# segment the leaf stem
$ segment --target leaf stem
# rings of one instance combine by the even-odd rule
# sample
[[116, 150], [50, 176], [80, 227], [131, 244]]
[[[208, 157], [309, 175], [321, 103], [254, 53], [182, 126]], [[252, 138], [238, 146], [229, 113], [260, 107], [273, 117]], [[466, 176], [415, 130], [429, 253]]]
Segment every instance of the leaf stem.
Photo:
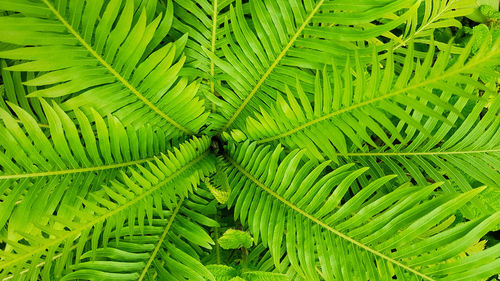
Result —
[[247, 268], [247, 263], [248, 251], [246, 247], [242, 247], [241, 249], [242, 253], [242, 270], [245, 271], [249, 268]]
[[[220, 246], [218, 241], [219, 239], [220, 234], [219, 233], [219, 227], [215, 226], [214, 228], [215, 242], [216, 254], [216, 258], [217, 264], [221, 264]], [[217, 209], [216, 220], [219, 221], [218, 211]]]

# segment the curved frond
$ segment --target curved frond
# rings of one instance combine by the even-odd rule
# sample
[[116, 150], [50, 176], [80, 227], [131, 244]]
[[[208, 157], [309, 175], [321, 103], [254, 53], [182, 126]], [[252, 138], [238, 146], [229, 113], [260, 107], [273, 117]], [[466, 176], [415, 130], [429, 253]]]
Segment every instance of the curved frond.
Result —
[[[488, 276], [497, 272], [500, 268], [493, 260], [499, 261], [500, 255], [489, 250], [463, 257], [459, 255], [500, 222], [500, 213], [452, 226], [446, 222], [459, 208], [474, 198], [484, 187], [474, 189], [468, 192], [441, 194], [434, 191], [441, 183], [423, 187], [417, 187], [405, 184], [386, 194], [378, 190], [395, 176], [368, 179], [362, 175], [368, 168], [352, 169], [352, 163], [332, 170], [328, 166], [330, 161], [319, 164], [315, 160], [301, 161], [305, 151], [295, 150], [286, 155], [282, 155], [283, 148], [279, 146], [273, 150], [268, 146], [259, 146], [248, 141], [238, 147], [231, 145], [225, 158], [227, 162], [227, 171], [233, 187], [228, 204], [234, 208], [235, 216], [248, 226], [255, 239], [259, 237], [271, 250], [275, 264], [279, 265], [284, 250], [294, 269], [308, 280], [336, 280], [348, 276], [355, 280], [389, 280], [394, 275], [403, 280], [453, 280], [452, 276], [461, 276], [462, 280], [477, 280], [476, 276]], [[465, 264], [477, 262], [473, 270]], [[453, 263], [453, 270], [449, 271], [448, 262]]]
[[[424, 126], [430, 131], [434, 132], [433, 139], [429, 138], [422, 133], [416, 135], [408, 145], [397, 145], [392, 148], [385, 147], [356, 152], [348, 152], [343, 160], [347, 162], [357, 162], [367, 166], [376, 166], [385, 171], [392, 171], [398, 173], [401, 182], [413, 179], [418, 184], [423, 185], [430, 181], [443, 182], [442, 189], [451, 192], [458, 188], [463, 191], [469, 191], [479, 183], [488, 185], [488, 196], [479, 195], [473, 204], [474, 210], [470, 209], [464, 210], [466, 217], [471, 218], [500, 210], [497, 197], [500, 193], [500, 121], [497, 116], [500, 110], [500, 97], [496, 96], [489, 106], [484, 102], [478, 102], [466, 113], [467, 117], [460, 126], [451, 126], [447, 124], [436, 122], [430, 119], [426, 121]], [[447, 119], [454, 123], [458, 116], [454, 114], [450, 114]], [[469, 103], [462, 100], [461, 107]]]
[[[25, 47], [0, 52], [0, 57], [26, 61], [22, 63], [6, 68], [12, 71], [36, 71], [44, 73], [25, 83], [31, 86], [46, 86], [32, 93], [29, 97], [64, 98], [63, 108], [92, 107], [104, 115], [112, 113], [125, 124], [137, 126], [147, 123], [160, 127], [171, 135], [190, 134], [197, 132], [207, 118], [203, 103], [196, 95], [198, 82], [189, 83], [185, 78], [179, 78], [178, 74], [184, 63], [185, 57], [181, 55], [186, 39], [185, 37], [158, 48], [158, 44], [162, 41], [170, 29], [172, 18], [172, 9], [166, 9], [171, 13], [153, 18], [155, 10], [137, 7], [134, 0], [123, 0], [123, 10], [121, 0], [110, 1], [104, 5], [103, 1], [79, 0], [70, 2], [45, 0], [38, 2], [12, 0], [3, 3], [0, 9], [18, 12], [12, 15], [0, 17], [0, 40]], [[178, 110], [182, 107], [186, 112]]]

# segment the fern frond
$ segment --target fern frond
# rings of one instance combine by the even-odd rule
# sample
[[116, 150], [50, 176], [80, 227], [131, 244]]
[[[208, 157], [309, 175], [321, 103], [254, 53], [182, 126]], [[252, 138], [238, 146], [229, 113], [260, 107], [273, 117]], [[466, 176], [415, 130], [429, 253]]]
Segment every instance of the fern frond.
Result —
[[[111, 238], [111, 233], [118, 240], [123, 229], [134, 230], [134, 223], [130, 223], [125, 229], [125, 222], [133, 222], [137, 218], [139, 222], [147, 220], [152, 225], [154, 208], [158, 210], [159, 216], [163, 217], [161, 210], [166, 206], [170, 211], [174, 209], [180, 197], [186, 197], [199, 182], [203, 178], [214, 171], [213, 160], [208, 153], [210, 141], [207, 136], [200, 139], [195, 138], [181, 145], [162, 157], [130, 169], [126, 173], [122, 172], [121, 179], [112, 180], [110, 184], [97, 191], [91, 193], [85, 198], [80, 198], [80, 204], [77, 200], [77, 194], [72, 194], [74, 204], [68, 205], [63, 205], [57, 210], [57, 214], [46, 214], [46, 219], [32, 223], [37, 230], [26, 233], [19, 229], [17, 231], [18, 239], [12, 241], [7, 237], [2, 237], [2, 242], [7, 244], [7, 250], [0, 253], [0, 266], [3, 270], [0, 274], [0, 278], [16, 275], [25, 271], [27, 276], [41, 272], [42, 278], [61, 275], [70, 254], [78, 261], [89, 238], [94, 251], [101, 242], [105, 248]], [[61, 255], [61, 259], [53, 264], [52, 260], [55, 255]], [[36, 267], [42, 258], [46, 261], [41, 267]], [[144, 231], [145, 225], [141, 224], [139, 230]], [[51, 272], [53, 265], [55, 272]]]
[[[251, 23], [247, 23], [241, 2], [237, 1], [235, 6], [230, 8], [229, 15], [224, 25], [225, 35], [224, 39], [226, 43], [222, 48], [221, 59], [205, 48], [207, 54], [223, 72], [220, 80], [230, 87], [216, 86], [216, 90], [224, 100], [215, 99], [211, 101], [219, 106], [221, 117], [215, 117], [214, 122], [221, 125], [222, 130], [226, 130], [237, 120], [241, 120], [238, 116], [248, 116], [247, 110], [256, 109], [267, 104], [274, 96], [275, 89], [284, 90], [282, 84], [294, 79], [296, 75], [305, 76], [304, 79], [313, 79], [310, 74], [297, 68], [288, 66], [297, 60], [306, 61], [310, 60], [311, 54], [305, 55], [304, 45], [296, 46], [304, 38], [312, 37], [322, 41], [323, 45], [331, 45], [330, 37], [348, 36], [342, 40], [366, 40], [377, 36], [404, 22], [404, 18], [411, 16], [419, 5], [410, 0], [392, 1], [383, 1], [379, 3], [362, 5], [353, 11], [349, 10], [355, 5], [347, 5], [343, 8], [336, 8], [336, 13], [331, 13], [336, 2], [321, 0], [304, 3], [300, 1], [250, 1], [249, 6]], [[393, 16], [389, 23], [370, 28], [361, 28], [362, 24], [392, 14], [398, 11], [404, 11], [402, 16]], [[363, 17], [359, 17], [359, 12], [364, 12]], [[332, 27], [332, 22], [340, 25]], [[273, 15], [280, 14], [279, 18]]]
[[[443, 63], [449, 53], [439, 53], [435, 65], [430, 64], [430, 60], [434, 55], [433, 49], [429, 50], [427, 57], [420, 65], [417, 59], [414, 66], [409, 51], [399, 79], [392, 79], [390, 73], [394, 68], [395, 62], [387, 62], [383, 74], [372, 68], [369, 76], [357, 65], [355, 78], [351, 78], [348, 67], [343, 77], [334, 69], [333, 79], [323, 72], [322, 80], [317, 74], [313, 106], [304, 92], [299, 90], [300, 105], [290, 90], [286, 91], [288, 102], [279, 96], [273, 110], [263, 111], [254, 118], [247, 118], [247, 130], [249, 138], [261, 144], [278, 140], [289, 148], [305, 148], [308, 156], [323, 161], [326, 157], [338, 163], [360, 162], [363, 166], [376, 167], [380, 175], [390, 171], [398, 173], [401, 183], [413, 178], [419, 185], [425, 185], [428, 181], [443, 182], [443, 190], [453, 192], [457, 189], [467, 191], [476, 186], [470, 179], [497, 189], [500, 181], [500, 142], [498, 113], [500, 100], [491, 94], [495, 92], [481, 83], [480, 75], [498, 75], [493, 68], [499, 63], [500, 45], [498, 40], [490, 49], [487, 42], [483, 43], [481, 52], [467, 59], [468, 53], [463, 53], [454, 64], [447, 66]], [[484, 198], [473, 201], [476, 207], [462, 209], [468, 219], [497, 211], [492, 201]], [[477, 97], [476, 89], [486, 90], [484, 97]], [[470, 50], [474, 39], [473, 37], [466, 49]], [[330, 89], [329, 84], [333, 80], [335, 87]], [[374, 141], [373, 134], [379, 139]]]
[[[302, 48], [294, 51], [304, 56], [297, 55], [290, 60], [292, 65], [314, 69], [321, 69], [325, 62], [334, 60], [343, 65], [343, 59], [358, 54], [361, 63], [369, 63], [372, 59], [371, 47], [375, 46], [377, 52], [392, 50], [396, 53], [404, 54], [405, 47], [412, 42], [428, 45], [435, 44], [440, 50], [447, 51], [450, 47], [448, 42], [432, 41], [435, 30], [443, 30], [450, 27], [459, 28], [463, 25], [456, 18], [472, 13], [475, 4], [475, 0], [447, 0], [441, 1], [424, 0], [417, 1], [418, 7], [401, 16], [404, 20], [404, 29], [399, 27], [382, 33], [378, 36], [366, 40], [371, 44], [359, 44], [343, 39], [342, 35], [331, 37], [326, 45], [320, 38], [306, 37], [298, 40], [297, 46]], [[369, 6], [375, 8], [382, 3], [365, 1], [356, 5], [349, 1], [335, 1], [330, 4], [333, 13], [346, 9], [353, 13], [359, 12], [350, 19], [355, 20], [370, 13]], [[366, 22], [360, 25], [360, 30], [373, 28], [377, 27], [378, 23]], [[333, 30], [338, 30], [342, 27], [336, 26], [336, 21], [328, 28], [317, 28], [318, 32]], [[388, 14], [381, 21], [393, 20], [397, 18], [398, 13]], [[451, 46], [451, 53], [459, 54], [464, 50], [458, 46]], [[426, 53], [415, 53], [417, 57], [423, 58]], [[303, 58], [308, 55], [307, 60]]]
[[[124, 280], [128, 278], [135, 280], [207, 280], [214, 280], [210, 272], [203, 266], [199, 260], [200, 247], [210, 247], [213, 242], [208, 234], [200, 226], [215, 227], [218, 223], [204, 216], [200, 211], [205, 211], [199, 207], [204, 203], [209, 203], [203, 198], [201, 190], [198, 190], [192, 195], [193, 199], [179, 199], [175, 208], [162, 210], [164, 217], [160, 218], [157, 213], [152, 219], [146, 218], [142, 221], [134, 221], [135, 226], [130, 230], [126, 225], [119, 235], [119, 243], [113, 237], [104, 248], [101, 244], [97, 249], [86, 252], [80, 258], [80, 262], [74, 265], [74, 271], [64, 276], [61, 280], [70, 280], [82, 278], [93, 280], [100, 280], [105, 279], [107, 275], [114, 275], [116, 279]], [[111, 233], [112, 238], [115, 233]]]
[[[452, 65], [447, 63], [448, 52], [437, 52], [438, 59], [433, 63], [434, 47], [430, 48], [424, 61], [415, 60], [412, 55], [413, 47], [410, 47], [400, 75], [396, 79], [394, 71], [395, 65], [390, 54], [382, 74], [376, 65], [376, 58], [368, 75], [366, 69], [357, 64], [354, 80], [348, 66], [342, 75], [335, 67], [331, 78], [324, 70], [322, 80], [317, 74], [315, 85], [313, 106], [299, 84], [297, 94], [300, 100], [300, 105], [291, 90], [285, 90], [288, 102], [278, 95], [276, 105], [269, 110], [262, 109], [261, 113], [247, 119], [246, 131], [249, 138], [261, 144], [279, 140], [290, 147], [307, 148], [309, 157], [324, 160], [324, 155], [337, 162], [337, 154], [346, 155], [351, 146], [363, 151], [363, 145], [367, 144], [375, 148], [388, 146], [393, 149], [398, 142], [403, 146], [409, 145], [416, 133], [421, 133], [420, 138], [425, 138], [435, 145], [445, 136], [432, 137], [433, 129], [441, 127], [440, 134], [448, 131], [462, 120], [461, 111], [467, 101], [474, 102], [481, 101], [484, 107], [485, 98], [478, 97], [473, 91], [479, 89], [486, 91], [488, 96], [495, 91], [480, 83], [478, 75], [495, 73], [493, 67], [499, 63], [500, 40], [491, 47], [484, 43], [480, 52], [468, 59], [469, 52], [462, 53]], [[376, 136], [382, 144], [376, 144], [370, 135]], [[329, 82], [333, 80], [335, 86], [331, 90]], [[464, 135], [465, 126], [458, 134]], [[472, 41], [467, 48], [470, 52]], [[453, 99], [458, 101], [451, 103]]]
[[[0, 40], [25, 47], [0, 52], [0, 57], [28, 61], [7, 68], [12, 71], [42, 71], [46, 73], [27, 81], [28, 86], [47, 86], [30, 94], [31, 97], [62, 97], [65, 101], [62, 107], [67, 110], [82, 107], [92, 107], [104, 116], [113, 112], [124, 124], [138, 126], [146, 123], [163, 128], [168, 133], [174, 135], [197, 133], [207, 117], [203, 103], [196, 95], [198, 86], [196, 82], [188, 84], [187, 79], [179, 78], [178, 74], [184, 63], [185, 57], [181, 55], [186, 37], [170, 43], [158, 49], [157, 46], [169, 31], [172, 15], [160, 15], [153, 19], [152, 9], [137, 7], [134, 0], [127, 0], [120, 11], [121, 1], [115, 0], [104, 5], [103, 1], [91, 1], [79, 0], [70, 2], [45, 0], [38, 2], [11, 0], [2, 3], [1, 9], [20, 13], [13, 15], [0, 17]], [[178, 108], [185, 108], [189, 114], [182, 113]]]
[[[215, 77], [220, 75], [220, 70], [215, 67], [214, 60], [209, 58], [203, 50], [206, 49], [217, 56], [221, 56], [221, 48], [224, 44], [223, 36], [224, 30], [220, 28], [223, 24], [227, 15], [228, 6], [232, 4], [235, 0], [183, 0], [174, 2], [174, 18], [172, 28], [172, 32], [173, 38], [179, 38], [186, 33], [190, 35], [186, 44], [186, 66], [192, 67], [192, 71], [182, 73], [187, 76], [200, 77], [208, 82], [200, 85], [200, 94], [212, 100], [216, 99], [219, 95], [215, 90]], [[212, 111], [215, 111], [216, 105], [212, 103]]]
[[[405, 32], [401, 37], [401, 42], [394, 46], [395, 49], [400, 48], [413, 41], [419, 43], [430, 44], [435, 30], [440, 29], [453, 27], [457, 28], [461, 28], [462, 24], [457, 18], [471, 14], [474, 10], [475, 1], [471, 0], [452, 0], [438, 1], [426, 0], [421, 3], [419, 17], [413, 17], [407, 20], [406, 25]], [[441, 50], [446, 50], [450, 47], [448, 42], [435, 42], [436, 46]], [[452, 46], [450, 51], [453, 53], [460, 53], [462, 49]]]
[[[449, 217], [459, 208], [475, 197], [485, 187], [473, 189], [469, 192], [439, 195], [433, 192], [441, 183], [423, 187], [404, 185], [387, 194], [378, 192], [381, 186], [388, 183], [395, 176], [387, 176], [371, 180], [356, 193], [352, 186], [355, 181], [368, 182], [360, 179], [367, 168], [352, 170], [352, 164], [343, 166], [332, 171], [327, 168], [329, 161], [317, 165], [316, 159], [301, 163], [304, 151], [295, 150], [283, 157], [280, 145], [273, 152], [269, 146], [259, 146], [248, 141], [237, 147], [231, 145], [225, 158], [228, 163], [227, 171], [233, 187], [228, 204], [234, 208], [235, 216], [248, 226], [257, 241], [260, 236], [263, 242], [268, 245], [275, 260], [275, 264], [279, 265], [283, 249], [295, 270], [309, 280], [321, 280], [316, 269], [317, 265], [325, 280], [334, 280], [347, 276], [361, 280], [387, 280], [394, 275], [405, 280], [438, 280], [447, 277], [448, 273], [441, 271], [437, 274], [433, 270], [440, 264], [452, 258], [467, 263], [473, 260], [478, 261], [478, 267], [457, 266], [452, 274], [462, 273], [464, 280], [476, 280], [469, 273], [488, 276], [500, 269], [489, 262], [500, 257], [498, 253], [480, 252], [460, 259], [456, 256], [476, 242], [494, 226], [500, 222], [500, 212], [438, 231], [433, 228]], [[480, 265], [487, 265], [483, 268], [479, 271]]]
[[18, 106], [9, 102], [9, 111], [0, 108], [0, 130], [3, 140], [0, 146], [0, 226], [9, 225], [9, 235], [13, 239], [18, 228], [28, 233], [28, 225], [45, 215], [55, 211], [60, 201], [70, 205], [74, 202], [64, 197], [67, 193], [84, 197], [90, 192], [120, 175], [120, 170], [152, 161], [178, 142], [176, 141], [169, 142], [166, 135], [160, 130], [154, 131], [150, 126], [137, 129], [125, 127], [114, 117], [110, 116], [105, 120], [96, 111], [91, 110], [94, 122], [90, 122], [86, 115], [78, 110], [74, 111], [78, 124], [74, 122], [55, 102], [51, 105], [41, 98], [39, 102], [44, 117], [48, 122], [48, 129], [40, 126], [32, 115]]
[[473, 0], [0, 0], [0, 281], [49, 280], [88, 280], [335, 281], [339, 280], [478, 281], [496, 280], [500, 272], [500, 245], [497, 236], [500, 225], [500, 50], [498, 2]]
[[42, 99], [39, 100], [44, 116], [48, 121], [48, 132], [44, 131], [30, 114], [15, 104], [7, 102], [14, 115], [4, 109], [0, 109], [0, 116], [3, 125], [0, 127], [5, 138], [2, 155], [2, 165], [3, 169], [0, 180], [40, 177], [88, 172], [93, 172], [129, 166], [152, 160], [152, 156], [166, 150], [170, 145], [167, 140], [168, 136], [160, 130], [153, 131], [150, 126], [134, 130], [129, 127], [124, 127], [117, 118], [111, 115], [106, 119], [91, 109], [93, 122], [81, 111], [75, 109], [76, 123], [55, 103], [50, 104]]
[[6, 103], [7, 101], [20, 107], [32, 115], [37, 121], [41, 128], [48, 128], [48, 123], [43, 112], [39, 99], [30, 99], [25, 97], [36, 90], [36, 87], [28, 86], [23, 86], [22, 80], [25, 79], [33, 79], [35, 74], [31, 72], [26, 73], [26, 78], [23, 77], [21, 72], [11, 72], [5, 69], [8, 65], [4, 60], [0, 60], [0, 72], [3, 84], [1, 86], [4, 90], [2, 94], [0, 89], [0, 95], [2, 98], [0, 101], [0, 107], [8, 111], [11, 110]]
[[[496, 117], [500, 110], [500, 99], [497, 95], [485, 114], [486, 101], [479, 101], [471, 109], [463, 123], [454, 127], [431, 120], [427, 120], [424, 126], [430, 131], [434, 132], [433, 139], [429, 138], [422, 133], [416, 135], [408, 145], [396, 145], [393, 149], [386, 147], [357, 152], [348, 152], [345, 156], [348, 162], [353, 161], [372, 166], [373, 163], [398, 173], [400, 180], [406, 181], [413, 178], [420, 186], [431, 180], [438, 182], [443, 181], [443, 190], [452, 191], [457, 187], [464, 191], [471, 190], [476, 181], [489, 186], [492, 190], [500, 188], [500, 157], [500, 120]], [[480, 204], [480, 208], [485, 212], [492, 211], [488, 204]], [[447, 119], [453, 122], [457, 119], [457, 115], [450, 114]], [[468, 103], [462, 100], [460, 107], [464, 107]]]
[[[403, 1], [390, 5], [386, 2], [365, 2], [360, 5], [355, 5], [349, 1], [327, 1], [321, 2], [321, 9], [315, 12], [310, 24], [302, 31], [304, 35], [297, 37], [283, 59], [283, 64], [287, 66], [294, 66], [302, 68], [321, 69], [325, 61], [340, 60], [358, 53], [362, 62], [371, 62], [372, 52], [362, 44], [357, 44], [341, 37], [349, 24], [355, 24], [353, 31], [365, 31], [381, 27], [369, 21], [375, 16], [380, 16], [385, 10], [387, 19], [396, 20], [387, 26], [394, 26], [404, 21], [407, 28], [401, 36], [394, 35], [392, 30], [388, 31], [377, 31], [378, 37], [365, 38], [370, 43], [377, 46], [379, 52], [390, 48], [397, 50], [413, 41], [429, 45], [434, 29], [449, 27], [461, 27], [460, 22], [453, 18], [472, 13], [474, 0], [456, 0], [436, 2], [431, 0], [418, 2], [418, 9], [411, 9], [400, 17], [395, 16], [396, 10], [411, 2]], [[220, 69], [214, 67], [214, 57], [223, 58], [228, 50], [222, 51], [221, 48], [227, 45], [227, 38], [234, 36], [238, 37], [235, 43], [241, 45], [243, 49], [246, 45], [255, 46], [251, 40], [247, 43], [241, 42], [242, 38], [238, 36], [239, 30], [231, 30], [232, 26], [226, 18], [231, 18], [227, 7], [233, 4], [234, 0], [197, 1], [185, 0], [175, 2], [173, 29], [181, 32], [176, 37], [189, 32], [186, 55], [188, 59], [188, 64], [201, 71], [196, 73], [198, 77], [204, 77], [209, 80], [210, 89], [205, 89], [211, 95], [219, 95], [215, 88], [213, 79], [221, 74]], [[276, 28], [273, 33], [264, 34], [262, 30], [256, 30], [258, 26], [249, 25], [251, 32], [256, 33], [257, 37], [269, 36], [269, 42], [278, 41], [275, 37], [280, 30], [278, 23], [278, 19], [272, 18], [273, 12], [282, 9], [279, 14], [286, 15], [297, 13], [295, 19], [284, 19], [287, 34], [292, 35], [294, 21], [304, 17], [311, 7], [305, 7], [307, 12], [301, 12], [289, 8], [287, 2], [262, 2], [258, 7], [271, 7], [268, 11], [264, 10], [258, 12], [266, 13], [264, 18], [257, 19], [267, 28]], [[281, 74], [292, 76], [292, 72], [298, 72], [294, 68], [278, 66], [278, 70], [284, 68]], [[339, 36], [332, 38], [325, 44], [325, 34], [329, 32], [339, 33], [338, 29], [342, 31]], [[383, 37], [397, 41], [396, 45], [381, 42]], [[447, 44], [440, 42], [436, 42], [437, 48], [446, 49]], [[201, 48], [209, 51], [216, 56], [208, 58]], [[313, 80], [311, 74], [303, 71], [299, 76], [308, 76], [309, 81]], [[247, 6], [242, 10], [247, 14], [251, 4], [244, 3], [241, 7]], [[452, 52], [458, 53], [462, 48], [452, 47]], [[270, 83], [274, 87], [280, 87], [280, 83]], [[247, 59], [255, 64], [255, 58], [248, 57]], [[300, 7], [300, 2], [292, 4]], [[279, 34], [279, 39], [287, 35]], [[224, 25], [225, 21], [229, 24], [229, 28]], [[351, 32], [359, 36], [360, 32]], [[339, 18], [339, 12], [344, 13]], [[229, 31], [230, 35], [223, 36]], [[416, 22], [415, 18], [422, 18]], [[257, 11], [253, 9], [250, 13]]]
[[223, 29], [220, 28], [223, 24], [227, 15], [228, 6], [232, 5], [235, 0], [204, 0], [198, 1], [188, 0], [174, 1], [174, 18], [172, 27], [178, 34], [173, 31], [175, 37], [180, 37], [187, 32], [190, 36], [186, 44], [186, 64], [201, 71], [196, 76], [209, 79], [214, 76], [216, 70], [214, 62], [208, 58], [202, 49], [202, 47], [213, 53], [218, 53], [224, 43], [219, 40], [223, 38]]

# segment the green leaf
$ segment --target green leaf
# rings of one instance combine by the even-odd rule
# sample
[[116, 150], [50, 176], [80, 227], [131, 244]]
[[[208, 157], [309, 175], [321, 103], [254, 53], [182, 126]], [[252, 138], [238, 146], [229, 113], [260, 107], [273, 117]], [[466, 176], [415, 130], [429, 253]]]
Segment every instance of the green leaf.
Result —
[[207, 268], [213, 274], [217, 281], [224, 281], [229, 280], [232, 278], [237, 277], [238, 273], [238, 272], [235, 268], [224, 265], [208, 265]]
[[218, 242], [220, 246], [224, 249], [238, 249], [242, 247], [246, 248], [250, 248], [251, 247], [253, 243], [253, 239], [248, 232], [233, 229], [229, 229], [224, 232], [224, 234], [219, 238]]
[[251, 281], [268, 281], [266, 280], [273, 281], [286, 281], [290, 280], [286, 275], [282, 274], [275, 273], [269, 272], [249, 271], [250, 272], [245, 272], [242, 274], [245, 278], [246, 280]]
[[0, 280], [195, 280], [280, 280], [301, 281], [372, 280], [483, 281], [495, 279], [500, 271], [500, 245], [495, 236], [500, 225], [500, 68], [499, 13], [497, 0], [95, 0], [0, 0]]

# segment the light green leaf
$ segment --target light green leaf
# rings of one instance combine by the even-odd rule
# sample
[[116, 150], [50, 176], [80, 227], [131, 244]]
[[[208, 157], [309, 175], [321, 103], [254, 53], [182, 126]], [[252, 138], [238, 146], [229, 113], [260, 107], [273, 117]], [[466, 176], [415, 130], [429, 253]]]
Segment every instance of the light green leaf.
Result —
[[224, 233], [219, 239], [218, 241], [220, 246], [224, 249], [238, 249], [242, 247], [249, 248], [251, 247], [253, 243], [253, 239], [248, 232], [233, 229], [229, 229], [224, 232]]

